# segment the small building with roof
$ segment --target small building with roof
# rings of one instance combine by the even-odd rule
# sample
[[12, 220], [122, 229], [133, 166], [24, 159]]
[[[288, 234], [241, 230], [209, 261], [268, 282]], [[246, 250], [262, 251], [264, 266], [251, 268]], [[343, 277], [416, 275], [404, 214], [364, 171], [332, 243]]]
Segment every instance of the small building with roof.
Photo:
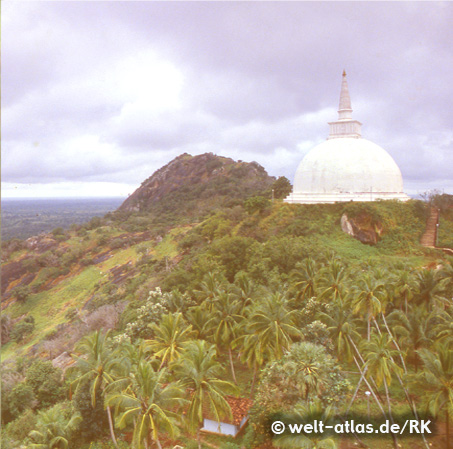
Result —
[[252, 405], [252, 400], [247, 398], [238, 398], [231, 396], [226, 396], [225, 398], [231, 408], [232, 414], [231, 418], [224, 418], [220, 423], [208, 408], [203, 410], [203, 426], [200, 431], [204, 432], [213, 433], [221, 435], [226, 435], [236, 437], [246, 424], [248, 420], [248, 413]]

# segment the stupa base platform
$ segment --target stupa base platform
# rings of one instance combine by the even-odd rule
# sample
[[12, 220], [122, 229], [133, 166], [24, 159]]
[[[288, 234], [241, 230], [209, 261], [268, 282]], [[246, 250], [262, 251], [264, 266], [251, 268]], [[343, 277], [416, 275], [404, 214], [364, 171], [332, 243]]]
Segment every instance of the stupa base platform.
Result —
[[288, 195], [283, 201], [287, 203], [304, 204], [330, 203], [331, 204], [339, 202], [368, 202], [384, 200], [393, 200], [406, 201], [410, 200], [410, 197], [404, 193], [388, 192], [362, 192], [346, 193], [348, 192], [340, 193], [308, 193], [296, 192]]

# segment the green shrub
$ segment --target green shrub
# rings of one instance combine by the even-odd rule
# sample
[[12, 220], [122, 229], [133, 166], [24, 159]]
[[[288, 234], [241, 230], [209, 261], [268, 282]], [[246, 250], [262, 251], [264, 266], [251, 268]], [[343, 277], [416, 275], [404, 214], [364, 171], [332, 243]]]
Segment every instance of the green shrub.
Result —
[[271, 204], [270, 200], [261, 196], [255, 196], [245, 200], [244, 205], [245, 210], [250, 214], [252, 214], [256, 212], [261, 212], [268, 208]]
[[22, 442], [35, 427], [36, 423], [36, 414], [30, 409], [28, 410], [6, 426], [4, 430], [5, 434], [12, 439], [18, 442]]
[[59, 369], [54, 367], [50, 361], [37, 360], [30, 365], [26, 372], [26, 383], [32, 388], [40, 407], [47, 407], [54, 404], [64, 397], [64, 389], [62, 383], [62, 371]]
[[23, 338], [33, 332], [35, 326], [33, 322], [20, 321], [20, 322], [15, 325], [12, 330], [10, 334], [11, 340], [15, 341], [17, 343], [23, 340]]
[[109, 244], [110, 248], [112, 249], [116, 249], [121, 248], [126, 246], [128, 244], [121, 238], [114, 238]]
[[186, 270], [187, 269], [177, 267], [177, 268], [170, 272], [165, 278], [161, 284], [162, 291], [168, 292], [172, 290], [177, 290], [184, 291], [194, 278], [194, 275]]
[[201, 235], [197, 232], [190, 232], [185, 236], [184, 236], [178, 244], [179, 248], [184, 251], [187, 250], [192, 250], [192, 249], [201, 247], [206, 243], [206, 239]]
[[52, 230], [52, 234], [54, 237], [64, 235], [64, 229], [62, 227], [58, 227]]
[[212, 244], [209, 251], [215, 260], [219, 262], [224, 268], [227, 279], [232, 282], [236, 273], [246, 268], [253, 253], [253, 244], [259, 245], [254, 239], [240, 236], [235, 236], [231, 237], [227, 236], [220, 239], [215, 240]]
[[36, 404], [36, 398], [32, 388], [24, 382], [20, 382], [14, 387], [8, 396], [8, 405], [11, 413], [13, 417], [18, 417], [21, 413], [30, 408], [34, 408]]
[[103, 219], [100, 217], [93, 217], [85, 226], [87, 230], [92, 230], [101, 227], [103, 224]]
[[30, 257], [28, 258], [23, 260], [22, 265], [23, 263], [23, 266], [28, 272], [33, 273], [39, 271], [40, 267], [40, 265], [38, 259], [35, 257]]
[[28, 298], [31, 292], [31, 290], [30, 286], [26, 285], [27, 286], [19, 286], [15, 288], [12, 292], [12, 294], [18, 301], [25, 302]]

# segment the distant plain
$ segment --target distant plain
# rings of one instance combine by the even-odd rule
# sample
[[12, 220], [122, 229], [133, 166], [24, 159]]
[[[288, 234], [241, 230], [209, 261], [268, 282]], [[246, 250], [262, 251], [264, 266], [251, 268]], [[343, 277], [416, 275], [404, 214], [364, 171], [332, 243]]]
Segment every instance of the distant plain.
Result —
[[19, 238], [24, 239], [44, 232], [48, 232], [58, 227], [67, 229], [73, 224], [81, 224], [86, 222], [95, 216], [102, 216], [109, 212], [118, 208], [125, 198], [45, 198], [23, 199], [7, 199], [3, 198], [1, 205], [2, 221], [1, 234], [2, 240], [8, 240], [12, 238]]

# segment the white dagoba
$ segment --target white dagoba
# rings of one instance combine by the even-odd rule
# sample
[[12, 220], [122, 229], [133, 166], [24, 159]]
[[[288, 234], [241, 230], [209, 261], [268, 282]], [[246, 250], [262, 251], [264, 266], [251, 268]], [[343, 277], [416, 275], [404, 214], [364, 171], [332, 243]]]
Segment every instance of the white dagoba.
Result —
[[369, 201], [393, 199], [404, 201], [411, 199], [403, 191], [403, 184], [401, 172], [393, 159], [384, 149], [372, 142], [361, 137], [361, 122], [352, 119], [352, 113], [351, 102], [345, 72], [343, 72], [338, 121], [328, 123], [331, 130], [326, 141], [316, 146], [304, 157], [297, 170], [295, 176], [293, 190], [284, 201], [290, 203], [330, 203], [352, 201]]

